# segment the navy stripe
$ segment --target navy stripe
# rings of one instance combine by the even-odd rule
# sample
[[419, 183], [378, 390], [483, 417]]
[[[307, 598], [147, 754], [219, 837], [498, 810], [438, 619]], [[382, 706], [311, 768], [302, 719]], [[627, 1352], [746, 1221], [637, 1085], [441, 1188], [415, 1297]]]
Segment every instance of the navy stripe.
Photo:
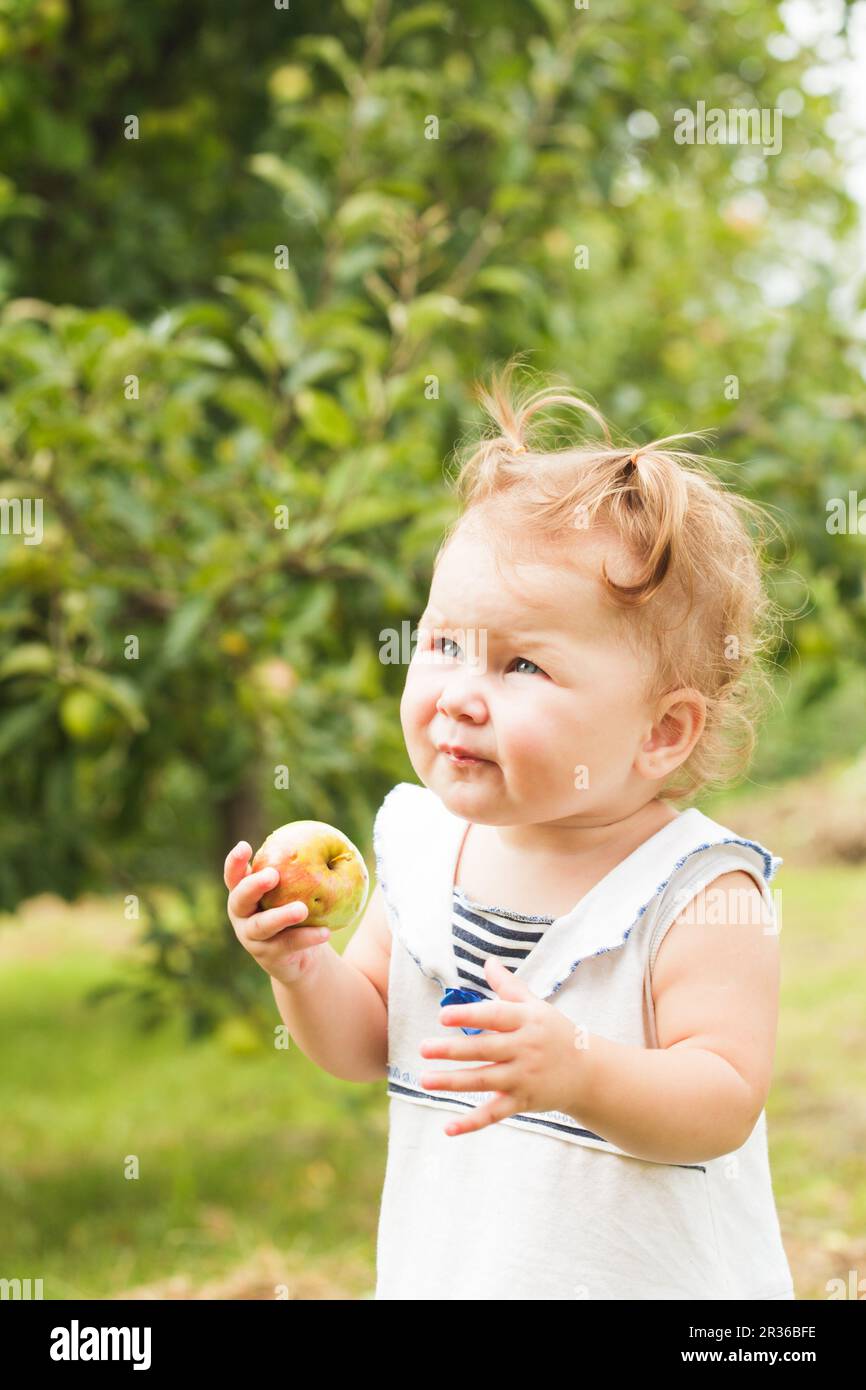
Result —
[[[455, 959], [458, 979], [465, 985], [482, 993], [487, 1001], [497, 997], [489, 986], [484, 973], [486, 961], [494, 957], [507, 969], [514, 973], [522, 961], [526, 960], [543, 936], [544, 931], [517, 930], [502, 926], [486, 915], [486, 910], [477, 905], [478, 912], [468, 911], [461, 902], [462, 890], [454, 888], [452, 898], [452, 949]], [[528, 920], [550, 924], [553, 919], [536, 917]], [[482, 932], [483, 936], [467, 928], [466, 923]], [[516, 919], [516, 914], [509, 914], [509, 920]]]
[[455, 956], [472, 964], [483, 966], [486, 957], [475, 952], [468, 951], [461, 946], [454, 944], [454, 951]]
[[[472, 953], [464, 951], [461, 947], [455, 945], [454, 950], [455, 957], [466, 962], [471, 967], [476, 967], [482, 971], [488, 957], [482, 958]], [[518, 967], [503, 961], [502, 963], [505, 968], [514, 972]]]
[[[592, 1139], [604, 1144], [609, 1143], [593, 1132], [576, 1126], [572, 1127], [558, 1122], [516, 1113], [508, 1118], [539, 1126], [546, 1129], [568, 1133]], [[461, 1100], [455, 1097], [436, 1095], [406, 1087], [390, 1081], [387, 1090], [388, 1094], [396, 1096], [407, 1096], [451, 1104], [457, 1103], [467, 1109], [478, 1108], [477, 1104]], [[705, 1166], [698, 1164], [694, 1165], [666, 1164], [660, 1166], [668, 1166], [706, 1172]]]
[[486, 981], [461, 968], [458, 967], [458, 977], [465, 981], [480, 991], [484, 992], [488, 998], [494, 998]]
[[[502, 946], [495, 942], [488, 942], [466, 931], [455, 924], [452, 931], [453, 938], [478, 948], [486, 954], [494, 954], [501, 957], [524, 959], [529, 953], [530, 947], [514, 947]], [[455, 951], [459, 950], [455, 945]]]
[[506, 939], [530, 942], [534, 944], [538, 942], [544, 934], [543, 932], [518, 931], [507, 928], [485, 916], [465, 910], [459, 903], [454, 903], [454, 915], [477, 927], [482, 928]]

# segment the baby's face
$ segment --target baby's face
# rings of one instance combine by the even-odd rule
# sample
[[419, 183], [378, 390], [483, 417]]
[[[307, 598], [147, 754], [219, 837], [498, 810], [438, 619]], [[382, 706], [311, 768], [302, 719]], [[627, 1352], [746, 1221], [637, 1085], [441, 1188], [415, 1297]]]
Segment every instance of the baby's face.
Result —
[[[496, 570], [492, 548], [477, 525], [457, 530], [439, 559], [401, 702], [401, 719], [409, 757], [417, 775], [456, 816], [489, 825], [535, 824], [561, 820], [594, 823], [629, 812], [653, 795], [655, 788], [634, 771], [634, 760], [652, 730], [652, 713], [643, 698], [647, 674], [595, 578], [604, 555], [612, 578], [625, 578], [614, 541], [585, 531], [576, 533], [577, 563], [537, 563], [518, 549], [514, 562]], [[461, 763], [440, 748], [444, 744], [459, 745], [483, 761]]]

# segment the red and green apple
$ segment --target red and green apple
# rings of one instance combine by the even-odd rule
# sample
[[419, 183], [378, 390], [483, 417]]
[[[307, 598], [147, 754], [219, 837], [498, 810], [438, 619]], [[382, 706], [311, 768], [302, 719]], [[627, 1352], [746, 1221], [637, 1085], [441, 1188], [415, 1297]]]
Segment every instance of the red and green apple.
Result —
[[308, 907], [308, 915], [299, 925], [306, 927], [326, 927], [334, 931], [350, 926], [357, 920], [365, 904], [369, 887], [369, 875], [364, 859], [357, 848], [345, 834], [327, 823], [304, 819], [283, 825], [272, 832], [257, 851], [252, 861], [253, 873], [270, 866], [280, 872], [280, 881], [260, 898], [262, 910], [279, 907], [298, 900]]

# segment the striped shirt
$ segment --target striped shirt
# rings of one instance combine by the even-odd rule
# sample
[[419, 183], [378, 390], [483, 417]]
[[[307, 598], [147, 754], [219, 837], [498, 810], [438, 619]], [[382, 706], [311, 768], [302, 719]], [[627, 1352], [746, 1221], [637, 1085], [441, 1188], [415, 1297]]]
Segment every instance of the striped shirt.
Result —
[[551, 917], [520, 914], [497, 906], [481, 905], [468, 898], [460, 887], [453, 888], [452, 915], [452, 944], [457, 963], [461, 987], [476, 990], [488, 999], [497, 999], [496, 995], [487, 982], [483, 965], [492, 954], [507, 968], [514, 971], [541, 939], [545, 930], [555, 919]]

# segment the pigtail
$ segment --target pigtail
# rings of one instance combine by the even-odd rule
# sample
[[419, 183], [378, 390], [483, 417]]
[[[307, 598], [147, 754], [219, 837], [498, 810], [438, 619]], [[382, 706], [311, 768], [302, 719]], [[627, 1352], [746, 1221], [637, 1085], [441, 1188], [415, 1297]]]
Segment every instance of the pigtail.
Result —
[[672, 568], [683, 569], [690, 599], [694, 589], [694, 574], [687, 555], [681, 558], [678, 546], [688, 505], [688, 489], [685, 475], [676, 460], [655, 445], [646, 451], [635, 450], [622, 462], [612, 461], [612, 477], [608, 498], [610, 516], [626, 539], [638, 560], [639, 572], [631, 584], [621, 584], [612, 579], [603, 565], [602, 579], [609, 593], [627, 607], [639, 607], [649, 602], [661, 587]]
[[489, 386], [480, 381], [474, 384], [472, 395], [493, 424], [494, 433], [482, 438], [473, 451], [462, 463], [457, 482], [458, 491], [464, 504], [475, 503], [509, 487], [511, 479], [518, 480], [530, 464], [523, 460], [515, 467], [514, 459], [542, 452], [538, 428], [553, 407], [570, 407], [588, 416], [600, 429], [608, 447], [613, 447], [608, 425], [603, 416], [593, 405], [567, 389], [543, 387], [533, 392], [513, 386], [513, 378], [521, 360], [518, 353], [509, 360], [501, 371], [492, 375]]

